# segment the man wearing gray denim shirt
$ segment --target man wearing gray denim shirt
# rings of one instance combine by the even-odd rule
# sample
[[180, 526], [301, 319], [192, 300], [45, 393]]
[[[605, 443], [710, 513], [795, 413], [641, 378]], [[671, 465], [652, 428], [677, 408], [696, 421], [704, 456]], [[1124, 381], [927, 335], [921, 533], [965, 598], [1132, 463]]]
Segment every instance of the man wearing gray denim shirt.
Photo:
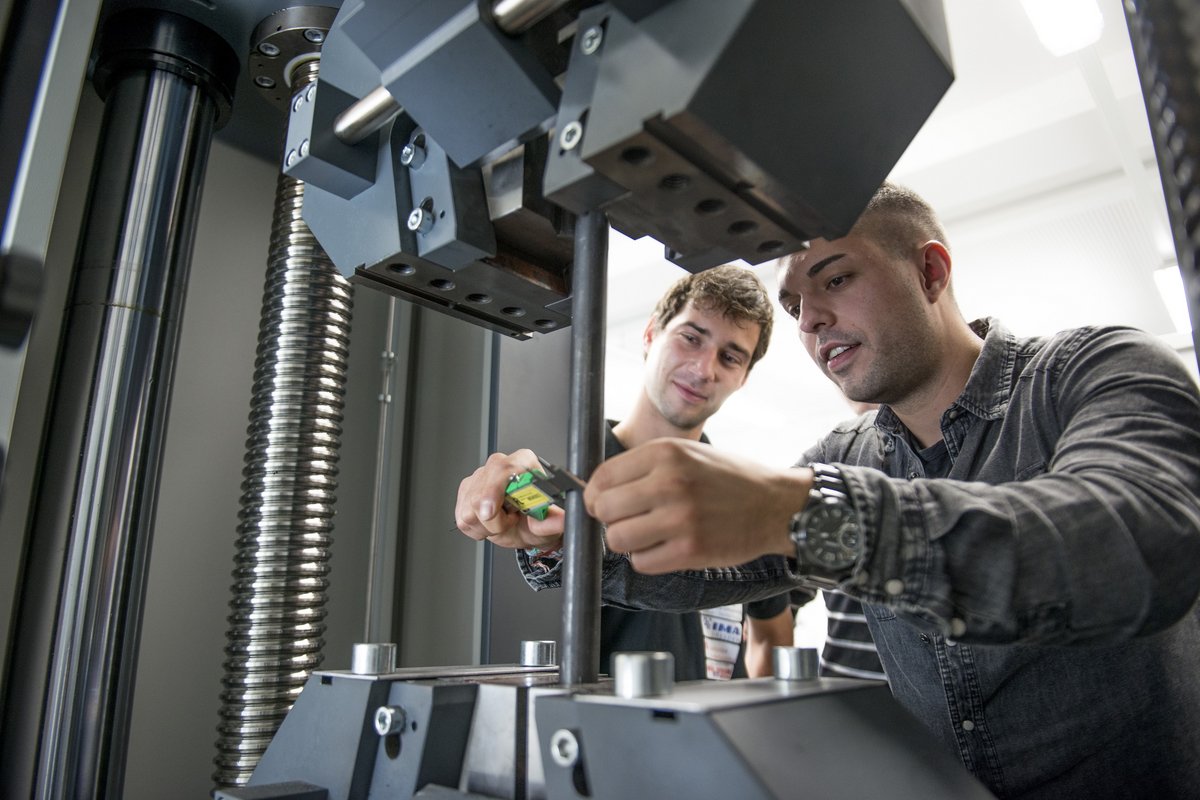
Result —
[[[1018, 339], [991, 318], [967, 325], [952, 298], [947, 239], [926, 203], [907, 189], [883, 186], [848, 237], [817, 241], [782, 264], [780, 297], [815, 362], [851, 399], [884, 404], [876, 418], [834, 430], [800, 461], [836, 464], [862, 533], [860, 554], [835, 580], [840, 590], [866, 603], [868, 620], [894, 695], [999, 796], [1025, 798], [1200, 797], [1200, 618], [1194, 605], [1200, 586], [1200, 406], [1195, 385], [1176, 356], [1152, 337], [1126, 328], [1081, 328], [1046, 338]], [[677, 442], [656, 441], [601, 464], [584, 492], [588, 511], [607, 525], [603, 591], [607, 603], [674, 610], [745, 601], [826, 576], [796, 560], [790, 522], [808, 503], [815, 473], [807, 466], [783, 472]], [[557, 584], [557, 566], [518, 555], [535, 589]]]

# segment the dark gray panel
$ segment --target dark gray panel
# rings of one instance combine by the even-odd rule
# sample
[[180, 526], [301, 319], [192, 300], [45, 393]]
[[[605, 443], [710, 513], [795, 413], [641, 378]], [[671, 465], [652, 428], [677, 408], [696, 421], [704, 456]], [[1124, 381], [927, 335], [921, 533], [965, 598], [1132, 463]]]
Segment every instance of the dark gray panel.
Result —
[[[508, 452], [521, 448], [529, 448], [553, 463], [562, 465], [566, 463], [571, 337], [569, 331], [560, 331], [523, 342], [497, 337], [497, 374], [493, 440], [497, 451]], [[520, 575], [512, 552], [488, 546], [491, 550], [489, 570], [491, 595], [487, 599], [491, 624], [485, 642], [484, 660], [489, 663], [511, 663], [519, 658], [519, 643], [523, 640], [552, 639], [561, 642], [561, 591], [534, 593]]]

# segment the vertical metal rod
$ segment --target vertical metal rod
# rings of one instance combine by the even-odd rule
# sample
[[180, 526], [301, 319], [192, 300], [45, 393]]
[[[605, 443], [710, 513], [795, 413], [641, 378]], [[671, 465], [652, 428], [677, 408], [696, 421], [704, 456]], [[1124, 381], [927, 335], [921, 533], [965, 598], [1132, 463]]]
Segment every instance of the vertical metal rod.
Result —
[[[580, 476], [588, 477], [603, 458], [604, 430], [603, 406], [606, 288], [608, 229], [606, 215], [596, 210], [580, 215], [576, 221], [574, 263], [572, 274], [572, 340], [568, 450], [568, 469]], [[563, 654], [560, 676], [566, 686], [595, 682], [598, 678], [599, 656], [600, 582], [603, 549], [601, 524], [586, 514], [580, 492], [568, 494], [564, 554]]]
[[379, 398], [379, 414], [376, 443], [375, 482], [373, 489], [370, 543], [366, 593], [365, 642], [390, 641], [390, 610], [393, 592], [380, 593], [380, 589], [391, 582], [385, 579], [391, 573], [383, 556], [389, 549], [389, 539], [395, 538], [395, 532], [387, 529], [394, 488], [391, 478], [389, 454], [391, 443], [395, 410], [393, 386], [396, 363], [396, 333], [397, 299], [389, 296], [384, 343], [385, 348], [381, 353], [381, 386]]
[[[64, 327], [20, 597], [12, 649], [13, 670], [5, 690], [4, 751], [0, 765], [0, 795], [7, 797], [121, 797], [153, 523], [172, 378], [203, 177], [219, 111], [204, 63], [163, 51], [157, 63], [112, 44], [107, 31], [96, 73], [106, 105]], [[216, 35], [189, 20], [153, 11], [111, 22], [123, 47], [139, 35], [228, 59], [236, 76], [236, 58]]]
[[1193, 0], [1126, 0], [1124, 6], [1134, 54], [1140, 77], [1180, 271], [1185, 286], [1196, 355], [1200, 360], [1200, 8]]

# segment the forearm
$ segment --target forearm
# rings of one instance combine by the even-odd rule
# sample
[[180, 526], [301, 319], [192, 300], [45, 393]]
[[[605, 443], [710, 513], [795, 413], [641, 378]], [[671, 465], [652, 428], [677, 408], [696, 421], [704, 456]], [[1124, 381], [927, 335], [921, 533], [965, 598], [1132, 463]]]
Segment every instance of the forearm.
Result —
[[[1029, 432], [1006, 468], [1010, 480], [990, 484], [986, 455], [973, 455], [985, 463], [972, 466], [979, 481], [891, 479], [874, 470], [846, 468], [845, 475], [864, 521], [867, 549], [862, 570], [846, 592], [870, 603], [887, 605], [932, 619], [954, 638], [977, 642], [1109, 642], [1163, 630], [1190, 610], [1200, 589], [1200, 507], [1200, 412], [1191, 381], [1168, 355], [1115, 335], [1070, 360], [1060, 380], [1046, 388], [1056, 394], [1040, 426]], [[1053, 440], [1038, 452], [1040, 438]]]

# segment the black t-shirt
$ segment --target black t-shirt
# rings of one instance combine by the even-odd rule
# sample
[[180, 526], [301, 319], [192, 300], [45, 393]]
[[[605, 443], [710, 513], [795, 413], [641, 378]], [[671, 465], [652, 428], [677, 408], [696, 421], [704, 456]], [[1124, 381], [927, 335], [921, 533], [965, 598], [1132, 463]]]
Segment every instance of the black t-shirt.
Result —
[[[673, 653], [677, 681], [706, 679], [705, 638], [700, 614], [696, 612], [675, 613], [655, 611], [634, 611], [602, 605], [600, 639], [600, 673], [612, 675], [611, 657], [613, 653], [627, 651], [666, 651]], [[763, 619], [775, 616], [788, 607], [788, 596], [784, 594], [747, 605], [746, 610], [750, 616]], [[613, 433], [614, 422], [610, 420], [606, 431], [605, 458], [611, 458], [625, 450]], [[746, 677], [742, 648], [740, 648], [732, 677]]]

